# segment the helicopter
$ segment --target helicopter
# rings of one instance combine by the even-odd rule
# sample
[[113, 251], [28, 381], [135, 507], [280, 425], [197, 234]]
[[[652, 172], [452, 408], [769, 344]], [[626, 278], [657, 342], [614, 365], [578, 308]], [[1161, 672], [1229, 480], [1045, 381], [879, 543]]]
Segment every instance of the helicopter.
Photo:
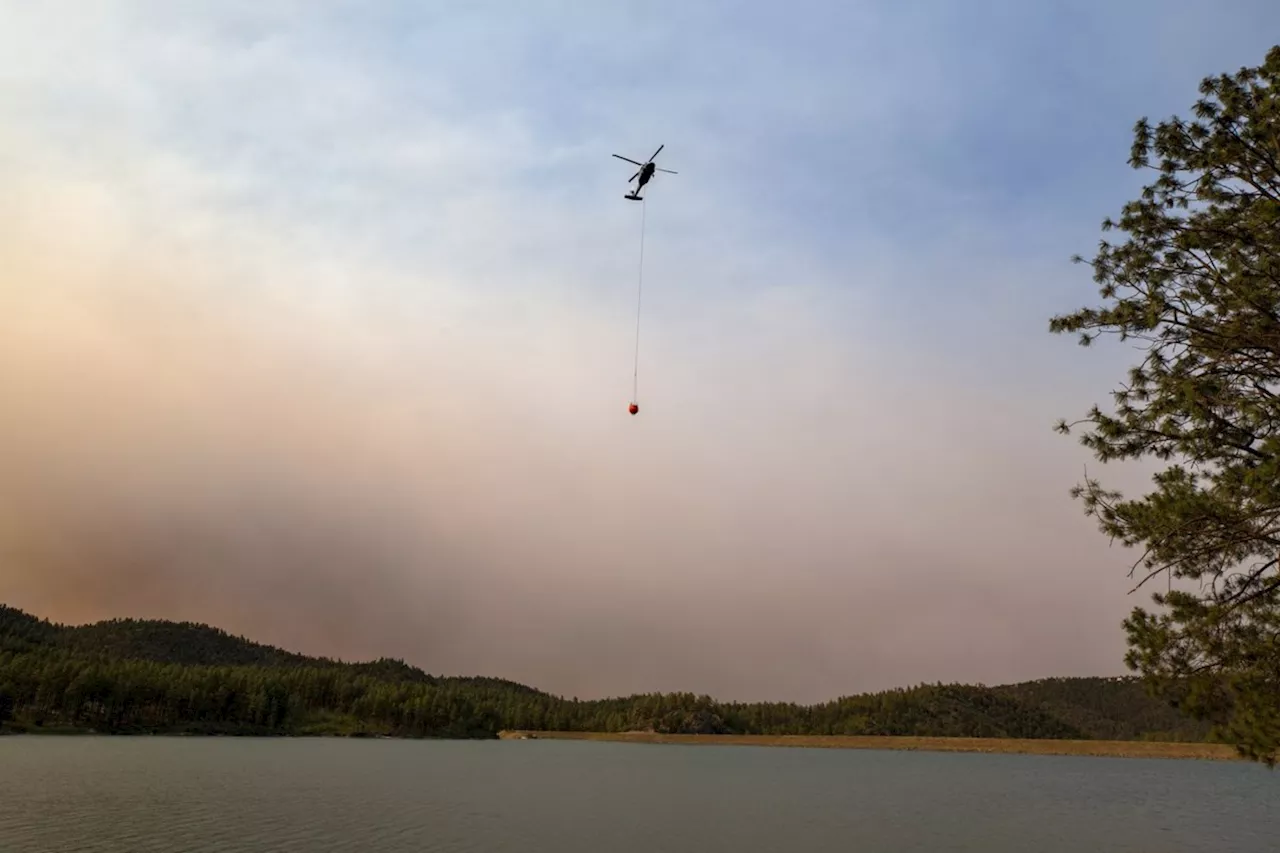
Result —
[[641, 190], [651, 179], [655, 171], [671, 174], [677, 174], [677, 172], [656, 167], [653, 161], [665, 146], [664, 142], [644, 164], [616, 154], [611, 155], [617, 158], [639, 166], [640, 170], [629, 179], [629, 183], [639, 177], [639, 182], [635, 190], [625, 195], [624, 198], [635, 201], [640, 201], [644, 200], [639, 194]]

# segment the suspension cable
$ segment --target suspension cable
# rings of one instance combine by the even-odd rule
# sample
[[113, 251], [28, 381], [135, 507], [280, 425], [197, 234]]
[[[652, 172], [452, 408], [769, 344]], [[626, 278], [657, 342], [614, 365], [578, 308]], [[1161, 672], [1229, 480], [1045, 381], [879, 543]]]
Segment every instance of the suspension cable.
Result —
[[646, 220], [646, 203], [642, 198], [641, 203], [642, 217], [640, 233], [640, 243], [637, 290], [634, 369], [633, 374], [633, 388], [632, 403], [638, 402], [638, 377], [640, 334], [641, 304], [643, 289], [643, 273]]

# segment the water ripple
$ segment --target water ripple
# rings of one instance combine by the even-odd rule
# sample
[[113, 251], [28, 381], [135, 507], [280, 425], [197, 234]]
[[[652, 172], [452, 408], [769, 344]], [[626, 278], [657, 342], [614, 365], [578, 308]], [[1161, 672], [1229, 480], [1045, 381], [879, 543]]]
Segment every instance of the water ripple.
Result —
[[675, 748], [538, 741], [491, 743], [39, 736], [0, 738], [0, 851], [20, 853], [323, 853], [342, 851], [393, 853], [571, 853], [807, 851], [853, 850], [1087, 853], [1270, 853], [1280, 829], [1280, 776], [1248, 764], [1195, 762], [749, 748]]

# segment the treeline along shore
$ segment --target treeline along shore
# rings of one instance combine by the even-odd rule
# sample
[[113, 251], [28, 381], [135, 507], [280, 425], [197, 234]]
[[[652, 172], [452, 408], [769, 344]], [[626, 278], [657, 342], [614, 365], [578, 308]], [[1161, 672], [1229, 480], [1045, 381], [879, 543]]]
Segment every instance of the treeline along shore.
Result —
[[287, 652], [199, 624], [120, 619], [79, 626], [60, 625], [0, 604], [0, 730], [9, 733], [76, 732], [147, 734], [320, 735], [459, 738], [573, 738], [675, 743], [735, 743], [1083, 754], [1231, 757], [1233, 749], [1217, 743], [1206, 725], [1185, 717], [1162, 700], [1152, 698], [1135, 678], [1055, 678], [1003, 686], [935, 684], [846, 697], [819, 704], [722, 702], [689, 693], [649, 694], [589, 701], [561, 697], [501, 678], [435, 676], [395, 659], [350, 663]]

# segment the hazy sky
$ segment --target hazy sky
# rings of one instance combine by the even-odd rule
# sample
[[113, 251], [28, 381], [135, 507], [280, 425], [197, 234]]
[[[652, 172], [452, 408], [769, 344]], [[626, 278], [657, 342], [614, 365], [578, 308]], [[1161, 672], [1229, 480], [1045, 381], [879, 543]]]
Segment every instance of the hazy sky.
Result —
[[[1280, 4], [1257, 2], [785, 2], [265, 2], [0, 2], [0, 600], [63, 622], [129, 616], [200, 620], [298, 651], [354, 658], [398, 656], [436, 673], [499, 675], [582, 698], [650, 690], [693, 690], [731, 699], [815, 699], [930, 680], [1000, 681], [1121, 671], [1131, 557], [1106, 542], [1067, 494], [1090, 457], [1051, 425], [1107, 397], [1130, 355], [1047, 334], [1048, 317], [1096, 299], [1089, 273], [1068, 260], [1095, 247], [1101, 223], [1147, 179], [1125, 165], [1135, 119], [1189, 113], [1200, 77], [1260, 62], [1280, 26]], [[639, 417], [629, 417], [640, 206], [622, 200], [630, 170], [610, 153], [643, 159], [662, 142], [665, 168], [649, 189]]]

